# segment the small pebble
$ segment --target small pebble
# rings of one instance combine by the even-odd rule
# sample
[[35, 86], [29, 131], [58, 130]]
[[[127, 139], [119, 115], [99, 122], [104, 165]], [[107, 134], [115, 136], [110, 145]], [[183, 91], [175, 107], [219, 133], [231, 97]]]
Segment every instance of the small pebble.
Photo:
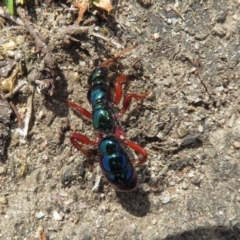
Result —
[[2, 166], [0, 168], [0, 175], [4, 175], [8, 172], [7, 171], [6, 167]]
[[236, 118], [236, 115], [234, 114], [233, 113], [228, 124], [229, 127], [232, 128]]
[[[79, 61], [79, 65], [82, 66], [86, 66], [86, 62], [84, 61]], [[79, 78], [80, 78], [80, 77], [79, 76]]]
[[202, 132], [201, 133], [203, 132], [203, 127], [204, 126], [200, 125], [198, 127], [198, 132]]
[[195, 49], [199, 49], [199, 42], [196, 42], [194, 45]]
[[195, 176], [195, 175], [194, 171], [190, 171], [188, 175], [189, 178], [190, 176], [190, 178]]
[[169, 184], [169, 186], [174, 186], [175, 184], [175, 182], [174, 181], [170, 181]]
[[64, 218], [55, 210], [53, 212], [53, 218], [58, 221], [60, 221]]
[[220, 215], [224, 215], [224, 212], [223, 211], [219, 211], [218, 214]]
[[226, 34], [226, 30], [222, 27], [223, 26], [217, 25], [213, 27], [213, 32], [221, 37], [225, 36]]
[[161, 176], [165, 174], [168, 170], [168, 166], [164, 166], [161, 171], [160, 171], [158, 176]]
[[74, 203], [76, 201], [73, 199], [69, 199], [63, 203], [67, 206], [68, 206]]
[[233, 143], [233, 147], [236, 149], [240, 149], [240, 142], [236, 141]]
[[166, 192], [162, 197], [161, 200], [162, 198], [162, 203], [165, 204], [169, 202], [170, 202], [171, 198], [170, 193]]
[[192, 184], [196, 185], [200, 184], [202, 179], [201, 176], [195, 176], [191, 181]]
[[187, 190], [189, 186], [186, 182], [183, 182], [182, 187], [183, 190]]
[[238, 15], [236, 14], [234, 14], [233, 17], [234, 20], [237, 20], [238, 19]]
[[154, 33], [152, 36], [153, 39], [155, 40], [159, 40], [160, 36], [160, 34], [158, 33]]
[[18, 113], [24, 114], [28, 111], [27, 110], [25, 107], [21, 107], [21, 109], [20, 107], [18, 111], [20, 112]]
[[8, 203], [8, 201], [6, 197], [4, 196], [0, 196], [0, 204], [4, 204], [7, 205]]
[[27, 139], [21, 138], [19, 139], [19, 143], [23, 145], [26, 144], [27, 141], [25, 140]]
[[157, 220], [155, 219], [154, 220], [153, 218], [152, 223], [154, 226], [157, 222]]
[[[78, 72], [74, 72], [73, 75], [73, 80], [78, 81], [80, 81], [80, 76]], [[82, 61], [80, 61], [80, 65], [82, 66], [84, 65], [81, 65]], [[85, 63], [85, 62], [84, 61], [84, 63]]]
[[37, 219], [40, 219], [45, 216], [43, 212], [41, 210], [39, 213], [38, 211], [35, 215]]
[[69, 194], [65, 191], [61, 190], [59, 193], [60, 196], [63, 197], [67, 197], [68, 195]]

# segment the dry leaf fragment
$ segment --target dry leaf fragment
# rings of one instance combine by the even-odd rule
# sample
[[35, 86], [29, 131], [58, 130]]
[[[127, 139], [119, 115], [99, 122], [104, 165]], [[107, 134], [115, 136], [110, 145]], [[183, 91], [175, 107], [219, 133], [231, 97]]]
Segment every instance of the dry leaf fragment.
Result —
[[90, 2], [89, 0], [82, 0], [78, 1], [69, 1], [67, 2], [72, 2], [74, 6], [78, 8], [79, 9], [78, 13], [78, 17], [77, 22], [80, 23], [83, 19], [84, 13], [88, 10]]
[[68, 0], [68, 2], [72, 3], [75, 7], [79, 9], [78, 12], [78, 17], [77, 22], [80, 23], [83, 19], [84, 14], [91, 6], [92, 8], [92, 4], [108, 12], [108, 15], [112, 9], [112, 6], [110, 0], [76, 0]]
[[0, 88], [3, 92], [4, 91], [12, 92], [14, 87], [15, 87], [15, 86], [17, 79], [18, 74], [21, 69], [20, 67], [21, 63], [18, 63], [18, 64], [15, 68], [12, 73], [9, 77], [2, 80], [0, 80]]
[[112, 9], [112, 6], [110, 0], [100, 0], [97, 2], [98, 1], [93, 1], [93, 4], [98, 7], [102, 9], [107, 11], [108, 13], [109, 14]]

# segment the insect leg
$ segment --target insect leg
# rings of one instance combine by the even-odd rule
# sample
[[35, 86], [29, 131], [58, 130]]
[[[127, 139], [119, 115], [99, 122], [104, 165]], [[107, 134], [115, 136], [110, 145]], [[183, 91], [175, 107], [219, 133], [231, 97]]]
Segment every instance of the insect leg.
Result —
[[147, 161], [148, 154], [146, 150], [145, 150], [140, 146], [137, 144], [133, 142], [127, 141], [129, 140], [124, 139], [123, 142], [130, 148], [142, 155], [142, 157], [138, 159], [139, 160], [135, 163], [140, 164], [141, 164]]
[[70, 138], [70, 140], [73, 146], [84, 153], [86, 155], [88, 155], [89, 151], [86, 147], [85, 149], [83, 145], [82, 147], [82, 144], [94, 146], [97, 145], [97, 141], [90, 140], [89, 138], [84, 135], [83, 135], [79, 133], [73, 133]]
[[136, 45], [133, 45], [123, 50], [116, 55], [112, 57], [113, 58], [107, 60], [101, 64], [101, 67], [106, 68], [112, 66], [114, 62], [115, 61], [123, 55], [135, 48], [136, 48]]
[[127, 78], [126, 75], [123, 74], [121, 75], [116, 79], [115, 88], [115, 104], [118, 105], [121, 99], [123, 94], [122, 85], [122, 84], [126, 82]]
[[137, 100], [142, 100], [147, 97], [149, 93], [145, 94], [130, 94], [126, 95], [126, 97], [124, 99], [122, 108], [120, 114], [119, 112], [119, 117], [120, 117], [127, 111], [131, 104], [133, 98]]
[[65, 100], [68, 106], [74, 109], [81, 114], [89, 119], [92, 119], [92, 115], [89, 111], [82, 107], [78, 105], [74, 102], [73, 102], [66, 100]]

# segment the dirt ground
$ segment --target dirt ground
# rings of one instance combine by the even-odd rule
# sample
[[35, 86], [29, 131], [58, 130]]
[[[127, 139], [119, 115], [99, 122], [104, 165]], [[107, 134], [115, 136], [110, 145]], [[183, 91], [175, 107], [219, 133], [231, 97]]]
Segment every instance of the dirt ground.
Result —
[[[1, 93], [9, 102], [1, 101], [1, 149], [6, 140], [6, 149], [0, 163], [0, 239], [8, 240], [12, 239], [43, 240], [137, 239], [160, 240], [187, 239], [235, 240], [240, 239], [240, 176], [239, 172], [240, 146], [240, 49], [240, 0], [187, 0], [179, 1], [139, 0], [135, 1], [114, 1], [111, 15], [98, 8], [91, 8], [86, 12], [80, 25], [76, 23], [77, 11], [66, 1], [56, 1], [49, 4], [36, 1], [35, 5], [27, 5], [21, 12], [24, 25], [16, 19], [10, 20], [0, 7], [0, 19], [3, 25], [0, 29], [0, 68], [1, 88], [11, 89], [11, 82], [2, 82], [21, 66], [14, 86], [25, 84], [13, 97], [6, 97], [7, 91]], [[117, 193], [103, 177], [94, 151], [90, 159], [72, 147], [69, 138], [72, 132], [80, 132], [92, 139], [96, 137], [90, 121], [70, 109], [62, 99], [70, 99], [91, 111], [91, 107], [87, 101], [88, 77], [92, 70], [123, 49], [136, 44], [136, 48], [122, 56], [109, 70], [110, 87], [121, 73], [128, 74], [128, 83], [124, 88], [125, 93], [151, 93], [142, 103], [135, 100], [120, 122], [128, 138], [148, 150], [148, 161], [141, 166], [136, 166], [140, 184], [137, 191], [129, 193]], [[30, 118], [28, 134], [25, 138], [19, 128], [22, 120]], [[16, 44], [10, 49], [3, 48], [11, 39]], [[9, 103], [18, 113], [18, 119], [14, 111], [9, 115]], [[32, 114], [28, 113], [32, 100]]]

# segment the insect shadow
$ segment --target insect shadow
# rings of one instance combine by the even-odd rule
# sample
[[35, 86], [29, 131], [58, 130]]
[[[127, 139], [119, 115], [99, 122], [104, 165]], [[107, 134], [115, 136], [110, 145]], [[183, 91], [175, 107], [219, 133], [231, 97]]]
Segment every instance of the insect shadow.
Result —
[[125, 210], [131, 214], [138, 217], [142, 217], [146, 215], [149, 211], [150, 207], [150, 203], [148, 198], [148, 194], [146, 193], [141, 192], [137, 190], [137, 191], [125, 193], [123, 192], [116, 192], [116, 196], [118, 197], [120, 203]]
[[179, 234], [170, 236], [163, 239], [164, 240], [179, 240], [194, 239], [196, 240], [207, 239], [232, 240], [239, 240], [240, 231], [240, 227], [239, 229], [240, 224], [236, 223], [232, 228], [224, 226], [213, 226], [208, 228], [200, 227], [196, 229], [186, 231]]

